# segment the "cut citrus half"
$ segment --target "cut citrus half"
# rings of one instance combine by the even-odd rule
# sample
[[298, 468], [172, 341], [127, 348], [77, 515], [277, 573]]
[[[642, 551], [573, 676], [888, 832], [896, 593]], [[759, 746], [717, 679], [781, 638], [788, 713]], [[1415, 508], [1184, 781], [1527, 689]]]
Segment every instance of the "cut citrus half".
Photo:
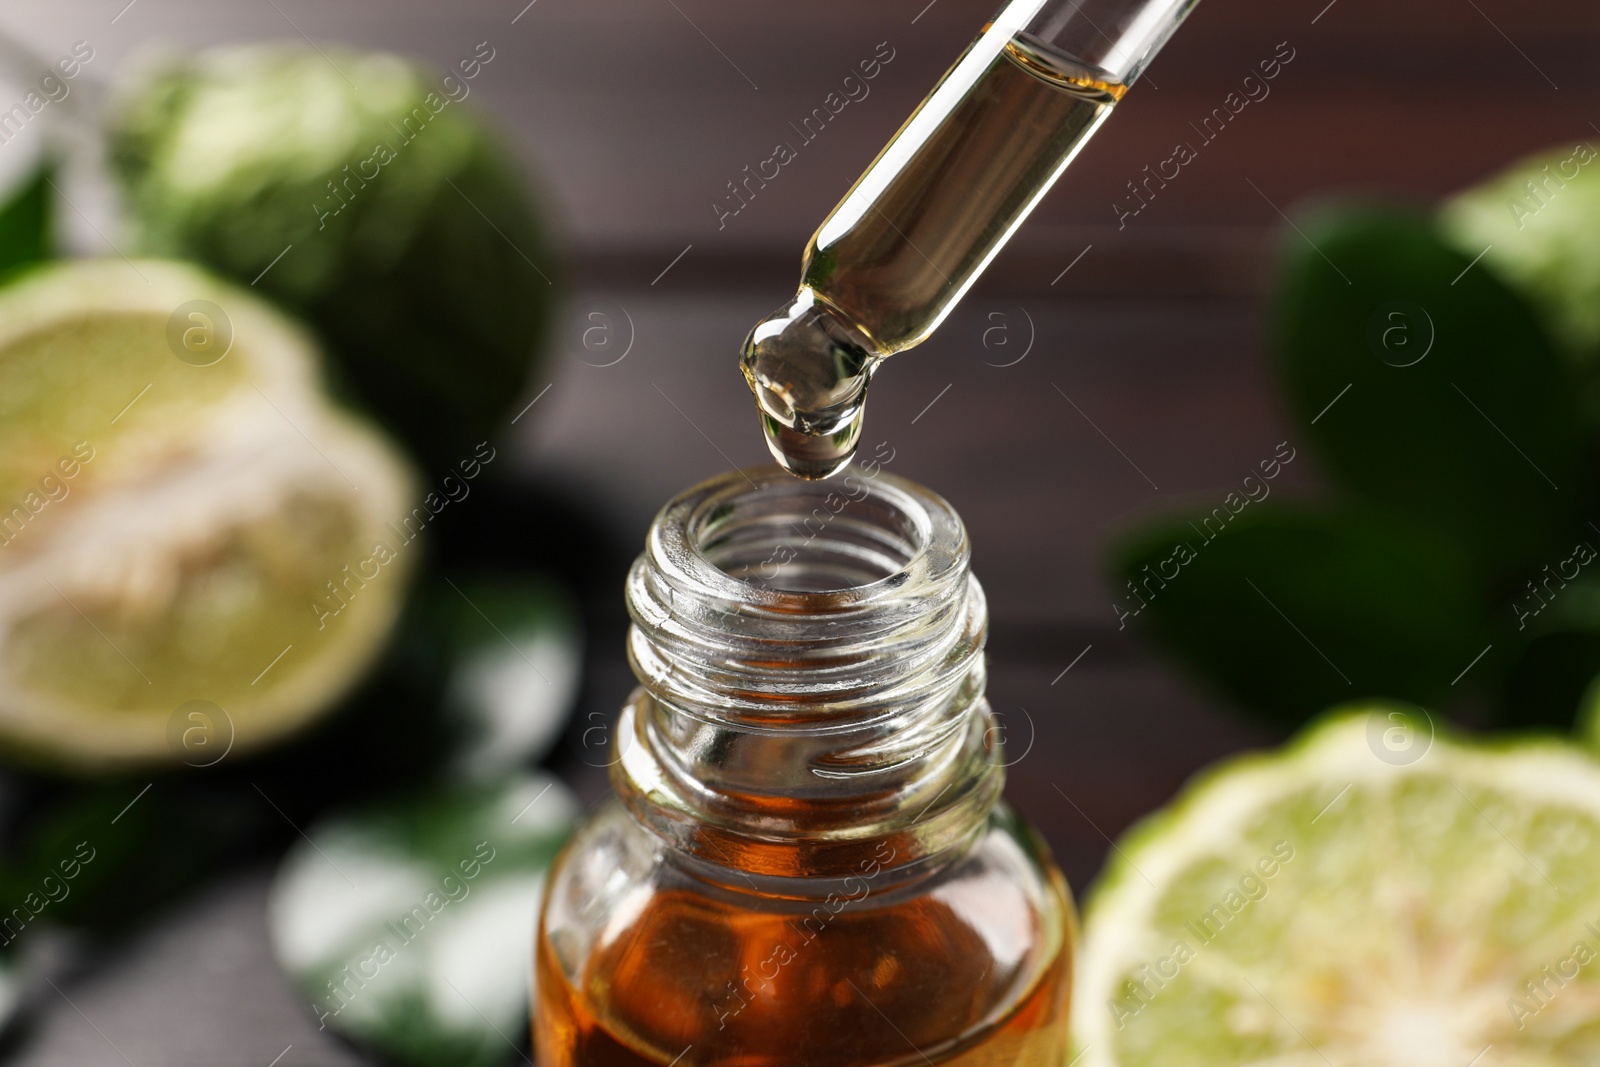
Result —
[[1203, 776], [1168, 810], [1148, 820], [1125, 837], [1088, 904], [1073, 1019], [1080, 1067], [1268, 1067], [1552, 1067], [1600, 1063], [1600, 764], [1557, 740], [1468, 744], [1435, 737], [1422, 715], [1379, 706], [1337, 715], [1279, 753], [1243, 757]]
[[264, 404], [277, 404], [286, 420], [297, 422], [321, 406], [314, 346], [308, 336], [260, 301], [191, 268], [170, 262], [75, 261], [45, 268], [0, 291], [0, 521], [5, 553], [23, 550], [39, 539], [26, 536], [28, 521], [65, 489], [67, 494], [101, 481], [138, 481], [148, 472], [160, 477], [170, 464], [197, 450], [213, 450], [232, 428], [257, 422]]
[[411, 477], [393, 449], [370, 428], [326, 404], [317, 386], [316, 351], [306, 336], [259, 300], [188, 268], [166, 263], [107, 261], [50, 267], [0, 295], [0, 746], [76, 768], [159, 762], [207, 763], [267, 743], [324, 711], [364, 672], [396, 619], [416, 550], [406, 546], [422, 522], [404, 523], [412, 498]]

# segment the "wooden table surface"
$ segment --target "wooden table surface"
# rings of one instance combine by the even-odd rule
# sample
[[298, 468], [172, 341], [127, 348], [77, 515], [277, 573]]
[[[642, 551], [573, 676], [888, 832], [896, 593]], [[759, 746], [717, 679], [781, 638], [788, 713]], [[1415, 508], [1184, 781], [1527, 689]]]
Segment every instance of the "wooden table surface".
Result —
[[[876, 383], [865, 438], [894, 448], [893, 470], [943, 492], [968, 521], [992, 614], [990, 696], [1020, 757], [1010, 772], [1009, 798], [1042, 828], [1077, 888], [1088, 884], [1115, 834], [1169, 797], [1195, 768], [1264, 739], [1154, 658], [1133, 629], [1119, 631], [1098, 561], [1106, 537], [1138, 513], [1217, 495], [1292, 434], [1273, 394], [1263, 336], [1263, 294], [1284, 216], [1307, 197], [1353, 188], [1430, 201], [1546, 144], [1600, 137], [1600, 13], [1586, 0], [1524, 5], [1505, 0], [1206, 0], [992, 271], [930, 343], [891, 362]], [[90, 72], [102, 81], [157, 42], [181, 48], [250, 38], [311, 39], [406, 51], [449, 65], [486, 42], [496, 51], [471, 92], [506, 123], [543, 189], [571, 259], [564, 325], [534, 391], [550, 386], [511, 444], [530, 474], [585, 499], [626, 542], [638, 542], [653, 511], [673, 493], [715, 472], [766, 457], [733, 351], [750, 324], [790, 294], [805, 238], [991, 11], [979, 0], [759, 3], [724, 0], [468, 0], [454, 3], [386, 0], [20, 0], [0, 9], [0, 28], [52, 58], [80, 38], [97, 49]], [[65, 984], [8, 1054], [24, 1065], [246, 1065], [363, 1063], [351, 1048], [321, 1032], [269, 958], [262, 909], [269, 868], [239, 873]], [[1283, 42], [1294, 54], [1265, 99], [1250, 105], [1142, 212], [1119, 230], [1113, 202]], [[712, 204], [883, 41], [894, 52], [865, 99], [850, 105], [738, 215], [719, 222]], [[589, 673], [584, 709], [615, 709], [631, 683], [614, 633]], [[626, 359], [603, 367], [579, 340], [597, 311], [632, 338]], [[1304, 453], [1278, 484], [1279, 491], [1316, 492], [1314, 462]], [[579, 761], [566, 763], [588, 799], [605, 785]]]

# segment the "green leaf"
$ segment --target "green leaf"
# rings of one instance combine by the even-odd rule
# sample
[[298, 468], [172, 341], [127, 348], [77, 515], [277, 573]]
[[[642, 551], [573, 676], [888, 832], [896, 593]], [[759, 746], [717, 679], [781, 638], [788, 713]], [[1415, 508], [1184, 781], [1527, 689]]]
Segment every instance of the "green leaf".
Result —
[[1580, 741], [1588, 746], [1596, 756], [1600, 758], [1600, 675], [1597, 675], [1581, 696], [1576, 725], [1576, 733]]
[[417, 1066], [493, 1067], [507, 1059], [527, 1033], [530, 997], [528, 985], [536, 911], [544, 874], [576, 818], [578, 803], [560, 783], [546, 775], [518, 774], [493, 782], [435, 789], [323, 819], [283, 859], [269, 903], [269, 925], [275, 952], [323, 1024], [397, 1062]]
[[[1573, 556], [1554, 569], [1542, 571], [1537, 582], [1530, 582], [1512, 602], [1505, 618], [1508, 642], [1516, 642], [1516, 661], [1507, 674], [1500, 700], [1505, 725], [1569, 727], [1580, 718], [1587, 696], [1600, 678], [1600, 577], [1585, 574], [1568, 583], [1557, 573], [1581, 557]], [[1588, 559], [1594, 560], [1593, 539], [1582, 546]]]
[[11, 895], [26, 894], [52, 877], [64, 883], [65, 891], [36, 914], [40, 924], [70, 926], [109, 936], [121, 934], [247, 853], [276, 815], [256, 796], [246, 796], [236, 789], [216, 789], [201, 775], [167, 775], [150, 778], [121, 777], [45, 790], [46, 795], [33, 798], [21, 830], [22, 842], [7, 857]]
[[557, 585], [538, 575], [510, 570], [429, 570], [419, 576], [389, 650], [337, 715], [318, 729], [252, 763], [239, 764], [237, 788], [250, 798], [258, 785], [299, 824], [327, 807], [447, 778], [498, 777], [511, 768], [531, 765], [547, 753], [571, 715], [581, 674], [582, 629], [575, 610]]
[[53, 202], [50, 183], [54, 168], [47, 164], [40, 167], [33, 178], [18, 188], [4, 205], [0, 205], [0, 278], [24, 268], [51, 258], [53, 253]]
[[1271, 721], [1295, 725], [1337, 702], [1370, 698], [1397, 698], [1433, 706], [1451, 691], [1451, 682], [1486, 643], [1467, 564], [1450, 542], [1427, 531], [1372, 514], [1315, 512], [1256, 503], [1231, 514], [1228, 508], [1155, 523], [1121, 541], [1112, 555], [1126, 621], [1153, 631], [1158, 640], [1213, 687]]
[[1600, 676], [1600, 627], [1592, 630], [1561, 630], [1538, 635], [1525, 646], [1507, 680], [1502, 701], [1502, 725], [1570, 727], [1578, 717], [1585, 695]]
[[581, 628], [574, 609], [556, 586], [536, 576], [510, 573], [447, 576], [430, 588], [424, 602], [426, 623], [448, 662], [443, 709], [460, 741], [448, 764], [451, 772], [468, 776], [495, 775], [540, 759], [557, 740], [573, 707], [581, 672]]
[[1427, 218], [1392, 207], [1344, 206], [1321, 211], [1301, 224], [1305, 240], [1294, 236], [1275, 302], [1280, 367], [1288, 398], [1329, 475], [1341, 488], [1428, 523], [1467, 549], [1489, 576], [1510, 573], [1565, 537], [1590, 494], [1591, 466], [1575, 380], [1527, 306], [1496, 277], [1441, 241]]

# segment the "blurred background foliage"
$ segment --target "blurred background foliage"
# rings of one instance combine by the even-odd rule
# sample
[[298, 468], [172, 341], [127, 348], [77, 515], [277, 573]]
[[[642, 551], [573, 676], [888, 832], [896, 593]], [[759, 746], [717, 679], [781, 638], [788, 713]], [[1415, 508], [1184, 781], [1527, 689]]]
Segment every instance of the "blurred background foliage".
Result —
[[1284, 241], [1272, 307], [1273, 356], [1294, 439], [1314, 457], [1330, 491], [1316, 501], [1267, 500], [1259, 483], [1126, 530], [1108, 551], [1112, 578], [1139, 625], [1198, 678], [1257, 720], [1289, 729], [1341, 700], [1387, 697], [1439, 708], [1470, 725], [1571, 727], [1594, 696], [1600, 665], [1600, 526], [1594, 491], [1600, 423], [1600, 183], [1580, 179], [1596, 152], [1582, 141], [1523, 161], [1432, 211], [1373, 201], [1331, 203], [1307, 212]]
[[[267, 298], [314, 331], [326, 399], [371, 419], [416, 476], [415, 512], [424, 517], [420, 564], [400, 576], [398, 620], [353, 692], [314, 697], [326, 709], [293, 736], [264, 751], [233, 753], [229, 710], [180, 723], [165, 757], [133, 767], [96, 769], [91, 741], [62, 730], [48, 771], [19, 760], [0, 781], [0, 901], [41, 926], [74, 930], [92, 941], [119, 937], [237, 863], [277, 855], [296, 840], [362, 852], [368, 834], [395, 871], [421, 872], [490, 850], [498, 857], [476, 900], [505, 899], [508, 887], [527, 925], [539, 877], [577, 814], [575, 800], [555, 777], [527, 777], [558, 743], [576, 700], [597, 576], [617, 569], [612, 541], [587, 512], [520, 480], [496, 449], [527, 394], [558, 293], [559, 264], [529, 178], [515, 166], [493, 121], [450, 91], [492, 59], [492, 49], [442, 73], [390, 54], [341, 51], [335, 64], [310, 46], [226, 48], [157, 63], [118, 87], [103, 130], [134, 256], [186, 260]], [[272, 925], [280, 956], [332, 1028], [398, 1062], [497, 1063], [507, 1050], [495, 1026], [526, 1033], [526, 939], [496, 939], [514, 988], [489, 1016], [463, 1026], [455, 1009], [401, 996], [344, 1013], [297, 958], [333, 959], [305, 947], [316, 920], [327, 902], [295, 890], [306, 864], [290, 854]], [[0, 210], [0, 283], [33, 276], [56, 254], [54, 161], [48, 158]], [[539, 811], [505, 832], [484, 822], [493, 805], [527, 792], [536, 782]], [[407, 967], [433, 966], [470, 922], [439, 929], [426, 958], [413, 951]], [[59, 900], [60, 864], [87, 843], [93, 859], [79, 863]], [[13, 993], [9, 953], [1, 1015], [28, 1003]], [[423, 811], [428, 834], [391, 833]], [[57, 346], [57, 360], [83, 359], [70, 341]], [[371, 924], [381, 924], [383, 902], [365, 902]]]

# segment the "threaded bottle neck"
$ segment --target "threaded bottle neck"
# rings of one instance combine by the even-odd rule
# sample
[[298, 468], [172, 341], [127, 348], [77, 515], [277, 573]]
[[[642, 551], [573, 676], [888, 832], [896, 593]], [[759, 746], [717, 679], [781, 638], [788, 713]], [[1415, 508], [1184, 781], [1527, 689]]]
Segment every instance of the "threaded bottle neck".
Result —
[[867, 856], [896, 869], [956, 848], [972, 838], [997, 800], [1004, 774], [990, 749], [983, 652], [987, 621], [982, 591], [970, 572], [966, 532], [950, 505], [929, 491], [868, 464], [868, 469], [828, 483], [802, 482], [774, 468], [722, 475], [679, 496], [660, 512], [627, 583], [630, 659], [641, 686], [624, 710], [622, 758], [613, 767], [615, 789], [639, 819], [697, 861], [779, 880], [839, 877], [856, 872]]

